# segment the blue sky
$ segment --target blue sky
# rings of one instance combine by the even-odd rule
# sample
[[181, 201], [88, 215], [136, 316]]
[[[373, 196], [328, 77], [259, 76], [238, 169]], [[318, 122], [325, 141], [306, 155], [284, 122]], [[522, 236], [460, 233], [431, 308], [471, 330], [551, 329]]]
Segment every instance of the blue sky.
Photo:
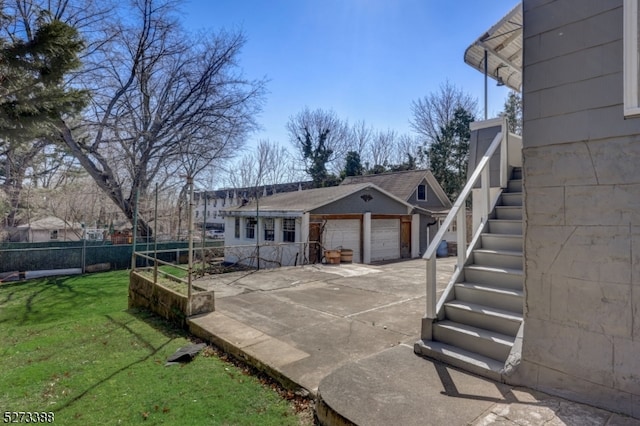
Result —
[[[482, 74], [463, 63], [464, 50], [519, 2], [514, 0], [255, 0], [188, 0], [183, 3], [183, 25], [190, 30], [207, 29], [241, 29], [248, 40], [239, 59], [246, 78], [268, 78], [266, 103], [259, 119], [262, 129], [251, 136], [251, 141], [267, 139], [285, 144], [289, 142], [285, 126], [290, 117], [305, 108], [333, 109], [340, 118], [354, 122], [362, 119], [376, 130], [394, 129], [400, 134], [410, 133], [411, 102], [436, 90], [447, 80], [476, 98], [481, 109], [483, 105], [484, 80]], [[502, 111], [507, 89], [496, 87], [493, 81], [489, 80], [489, 118]]]

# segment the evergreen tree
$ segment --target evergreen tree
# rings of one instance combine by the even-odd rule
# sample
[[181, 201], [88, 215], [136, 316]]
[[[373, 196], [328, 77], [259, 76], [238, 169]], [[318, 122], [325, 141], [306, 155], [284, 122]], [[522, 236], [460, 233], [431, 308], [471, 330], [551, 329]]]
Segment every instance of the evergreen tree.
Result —
[[508, 127], [510, 132], [518, 135], [522, 135], [523, 115], [523, 109], [522, 98], [519, 92], [514, 91], [510, 91], [505, 101], [503, 114], [506, 115]]
[[346, 161], [344, 173], [344, 176], [358, 176], [364, 174], [364, 168], [361, 162], [361, 159], [359, 153], [354, 151], [348, 151], [346, 157]]
[[74, 28], [58, 20], [45, 23], [42, 18], [31, 39], [11, 41], [0, 40], [0, 100], [0, 131], [3, 139], [2, 143], [5, 147], [10, 143], [18, 143], [52, 135], [53, 130], [50, 124], [64, 115], [77, 112], [86, 104], [87, 96], [86, 91], [65, 87], [64, 80], [67, 74], [81, 65], [77, 55], [85, 46]]
[[470, 134], [470, 124], [474, 119], [473, 115], [464, 108], [460, 107], [455, 110], [453, 117], [445, 126], [441, 128], [433, 143], [428, 148], [429, 167], [435, 177], [451, 200], [455, 200], [466, 182]]

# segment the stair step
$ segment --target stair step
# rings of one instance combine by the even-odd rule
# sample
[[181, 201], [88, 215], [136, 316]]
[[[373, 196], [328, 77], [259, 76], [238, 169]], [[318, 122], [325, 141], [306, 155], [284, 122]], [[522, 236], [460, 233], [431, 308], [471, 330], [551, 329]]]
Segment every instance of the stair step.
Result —
[[501, 375], [504, 368], [504, 364], [496, 360], [449, 345], [445, 343], [429, 340], [420, 340], [414, 344], [414, 352], [419, 355], [431, 358], [491, 379], [497, 381], [501, 381]]
[[523, 290], [523, 269], [517, 269], [507, 268], [501, 267], [485, 266], [474, 264], [464, 266], [464, 281], [487, 285], [497, 287], [519, 290]]
[[522, 179], [523, 175], [522, 174], [522, 167], [514, 167], [512, 170], [512, 179]]
[[455, 298], [461, 301], [468, 302], [480, 305], [487, 306], [520, 314], [523, 312], [523, 302], [524, 292], [520, 290], [502, 288], [470, 282], [463, 282], [454, 284], [455, 290]]
[[522, 220], [523, 210], [522, 206], [495, 206], [496, 219], [513, 220]]
[[479, 328], [469, 325], [446, 320], [433, 323], [433, 336], [434, 340], [446, 343], [453, 346], [494, 359], [498, 361], [505, 362], [515, 341], [515, 337]]
[[512, 234], [501, 234], [493, 233], [495, 234], [483, 233], [481, 236], [481, 244], [482, 248], [498, 250], [513, 250], [522, 252], [523, 248], [523, 242], [522, 235]]
[[459, 323], [471, 325], [510, 336], [516, 336], [522, 320], [522, 315], [514, 312], [459, 300], [454, 300], [444, 304], [446, 318]]
[[508, 181], [507, 192], [522, 192], [522, 179], [512, 179]]
[[489, 219], [489, 233], [503, 234], [507, 234], [522, 235], [522, 220], [516, 220], [494, 219]]
[[517, 269], [523, 270], [523, 255], [522, 251], [508, 250], [500, 250], [480, 248], [473, 250], [473, 263], [478, 265], [502, 268]]
[[523, 206], [522, 197], [522, 192], [502, 192], [500, 200], [500, 205], [507, 206]]

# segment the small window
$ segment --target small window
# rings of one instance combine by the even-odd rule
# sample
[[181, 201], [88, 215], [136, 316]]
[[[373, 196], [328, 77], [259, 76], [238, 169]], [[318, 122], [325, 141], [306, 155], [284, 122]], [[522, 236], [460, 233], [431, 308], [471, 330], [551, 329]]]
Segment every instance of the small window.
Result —
[[58, 238], [58, 230], [52, 230], [50, 233], [50, 239], [53, 240], [57, 240]]
[[265, 218], [264, 220], [263, 218], [264, 234], [264, 241], [274, 241], [275, 237], [275, 233], [274, 220], [273, 218]]
[[240, 222], [240, 218], [238, 217], [235, 218], [234, 229], [234, 237], [237, 239], [241, 238], [240, 237], [240, 226], [241, 228]]
[[420, 201], [426, 201], [427, 199], [427, 192], [426, 185], [420, 184], [422, 185], [418, 185], [417, 190], [417, 200]]
[[255, 239], [256, 219], [257, 218], [246, 218], [245, 221], [245, 238], [248, 239]]
[[295, 219], [287, 218], [283, 220], [283, 242], [295, 242]]
[[196, 218], [200, 217], [199, 216], [199, 212], [200, 211], [196, 210], [195, 215]]

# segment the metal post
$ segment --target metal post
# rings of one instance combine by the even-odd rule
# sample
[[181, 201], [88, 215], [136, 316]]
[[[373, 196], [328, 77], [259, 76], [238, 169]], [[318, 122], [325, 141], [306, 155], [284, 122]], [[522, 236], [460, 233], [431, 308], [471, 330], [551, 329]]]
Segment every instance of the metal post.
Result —
[[257, 265], [257, 270], [260, 270], [260, 239], [259, 212], [259, 195], [257, 185], [256, 188], [255, 192], [256, 196], [256, 220], [255, 229], [256, 243]]
[[158, 207], [158, 185], [156, 182], [155, 187], [155, 195], [154, 218], [154, 284], [158, 283], [157, 282], [158, 269], [157, 248], [157, 241], [158, 237], [157, 232], [157, 225], [158, 217], [157, 213]]
[[204, 204], [203, 219], [202, 242], [201, 246], [202, 268], [202, 276], [204, 277], [206, 263], [205, 262], [205, 244], [207, 225], [207, 208], [208, 198], [206, 190], [204, 192]]
[[484, 121], [488, 120], [488, 53], [486, 49], [484, 51]]
[[132, 245], [132, 262], [131, 269], [135, 271], [136, 263], [135, 253], [136, 251], [137, 225], [138, 215], [138, 205], [139, 193], [139, 189], [136, 190], [134, 213], [133, 230]]
[[187, 316], [191, 316], [192, 285], [193, 259], [193, 235], [194, 231], [193, 210], [193, 177], [187, 175], [187, 183], [189, 187], [188, 219], [189, 223], [188, 240], [188, 273], [187, 280], [188, 284], [187, 305]]

